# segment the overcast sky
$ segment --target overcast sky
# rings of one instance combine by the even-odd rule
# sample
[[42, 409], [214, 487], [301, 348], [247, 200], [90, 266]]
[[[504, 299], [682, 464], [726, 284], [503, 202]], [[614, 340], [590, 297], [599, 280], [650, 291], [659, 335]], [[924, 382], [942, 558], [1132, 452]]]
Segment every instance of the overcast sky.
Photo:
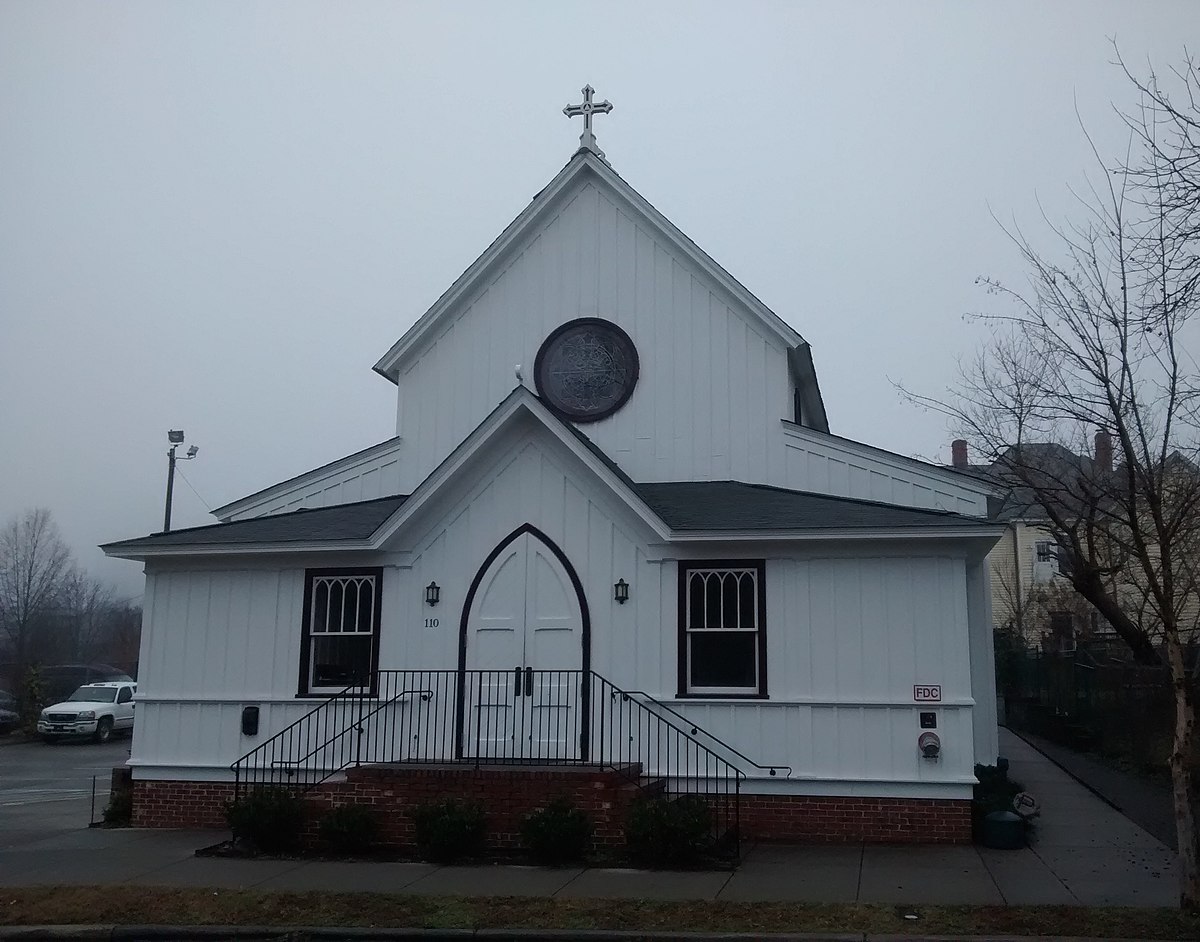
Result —
[[0, 522], [34, 505], [50, 508], [82, 564], [132, 597], [142, 591], [138, 564], [104, 559], [94, 545], [161, 528], [167, 428], [180, 427], [201, 450], [176, 486], [175, 526], [206, 524], [214, 507], [392, 435], [395, 389], [370, 367], [571, 157], [581, 129], [560, 112], [588, 81], [616, 107], [596, 122], [598, 140], [618, 173], [811, 342], [833, 432], [906, 454], [949, 460], [946, 423], [899, 400], [893, 381], [937, 392], [981, 337], [961, 315], [987, 305], [976, 276], [1019, 277], [1014, 254], [990, 213], [1036, 226], [1038, 198], [1052, 215], [1070, 209], [1068, 189], [1092, 166], [1075, 107], [1107, 157], [1121, 151], [1125, 137], [1110, 107], [1134, 100], [1113, 61], [1112, 38], [1133, 64], [1177, 65], [1186, 40], [1200, 38], [1200, 2], [726, 2], [279, 2], [0, 2]]

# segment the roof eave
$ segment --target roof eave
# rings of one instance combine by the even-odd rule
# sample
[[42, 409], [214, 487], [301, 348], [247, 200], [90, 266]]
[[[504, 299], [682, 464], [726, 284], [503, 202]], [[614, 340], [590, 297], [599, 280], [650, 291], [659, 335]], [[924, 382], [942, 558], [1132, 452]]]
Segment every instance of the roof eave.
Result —
[[978, 539], [995, 541], [1004, 535], [1006, 527], [988, 524], [977, 525], [966, 523], [962, 526], [934, 525], [879, 528], [806, 528], [773, 530], [755, 529], [723, 530], [702, 530], [672, 529], [671, 542], [704, 542], [749, 541], [760, 542], [783, 541], [789, 542], [886, 540], [935, 539]]
[[239, 555], [294, 554], [335, 551], [371, 551], [378, 548], [369, 540], [354, 540], [265, 542], [260, 543], [188, 544], [157, 545], [140, 543], [103, 545], [99, 548], [109, 557], [143, 561], [154, 558], [202, 557]]

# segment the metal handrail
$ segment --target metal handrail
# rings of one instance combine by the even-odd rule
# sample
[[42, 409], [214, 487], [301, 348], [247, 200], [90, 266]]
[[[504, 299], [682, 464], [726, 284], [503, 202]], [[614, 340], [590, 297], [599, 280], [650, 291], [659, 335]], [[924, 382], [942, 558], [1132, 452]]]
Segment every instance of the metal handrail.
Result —
[[785, 764], [765, 764], [757, 763], [738, 750], [660, 700], [643, 691], [625, 691], [630, 697], [643, 697], [652, 703], [658, 708], [666, 711], [683, 721], [690, 729], [690, 735], [702, 734], [715, 742], [723, 749], [736, 756], [750, 766], [766, 772], [772, 777], [777, 776], [777, 770], [786, 770], [785, 778], [789, 778], [793, 773], [793, 767]]
[[[389, 706], [393, 705], [404, 697], [416, 694], [421, 694], [421, 701], [427, 701], [432, 695], [432, 691], [424, 690], [405, 690], [380, 703], [367, 713], [359, 716], [352, 725], [343, 728], [329, 739], [315, 747], [306, 754], [292, 760], [277, 760], [276, 765], [285, 765], [298, 766], [344, 736], [355, 730], [360, 736], [364, 733], [362, 723]], [[329, 769], [326, 778], [348, 767], [349, 763], [338, 769]], [[360, 754], [355, 761], [356, 766], [362, 763]], [[321, 782], [317, 781], [309, 784], [310, 789]]]
[[[238, 798], [247, 787], [282, 787], [300, 795], [351, 766], [409, 763], [519, 763], [562, 766], [599, 765], [617, 773], [644, 793], [670, 798], [694, 794], [711, 808], [714, 844], [737, 853], [741, 782], [747, 775], [730, 756], [771, 774], [775, 767], [762, 766], [642, 691], [626, 691], [591, 670], [381, 670], [372, 672], [369, 685], [353, 685], [333, 695], [232, 764]], [[392, 710], [405, 701], [413, 705], [409, 710]]]

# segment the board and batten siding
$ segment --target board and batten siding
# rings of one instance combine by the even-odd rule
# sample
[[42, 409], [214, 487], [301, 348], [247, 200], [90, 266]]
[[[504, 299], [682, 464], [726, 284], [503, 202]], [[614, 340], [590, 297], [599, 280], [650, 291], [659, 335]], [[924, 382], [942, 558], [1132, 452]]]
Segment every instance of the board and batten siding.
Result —
[[448, 317], [437, 336], [423, 345], [399, 378], [397, 432], [407, 443], [402, 453], [404, 486], [414, 486], [514, 388], [517, 364], [532, 388], [535, 358], [543, 341], [556, 327], [575, 318], [597, 316], [613, 321], [630, 334], [640, 354], [640, 377], [632, 398], [613, 417], [584, 426], [585, 433], [636, 481], [758, 479], [771, 448], [780, 449], [777, 420], [791, 416], [791, 385], [786, 346], [777, 336], [767, 336], [760, 324], [695, 264], [659, 238], [611, 191], [587, 181], [566, 194], [562, 206]]
[[539, 225], [513, 244], [407, 355], [397, 380], [396, 439], [231, 504], [234, 519], [412, 492], [520, 382], [534, 389], [536, 353], [556, 327], [580, 317], [601, 317], [620, 325], [634, 341], [640, 357], [639, 379], [632, 396], [616, 414], [580, 429], [636, 482], [734, 480], [980, 515], [986, 513], [986, 485], [946, 470], [793, 424], [793, 383], [786, 340], [769, 328], [721, 283], [667, 239], [615, 190], [592, 176], [582, 176], [556, 196]]
[[[917, 548], [787, 549], [774, 545], [713, 547], [707, 555], [766, 559], [769, 701], [677, 700], [677, 550], [664, 551], [640, 522], [562, 443], [534, 430], [479, 460], [397, 533], [392, 550], [356, 562], [384, 566], [381, 668], [448, 669], [457, 665], [459, 618], [470, 582], [492, 548], [521, 525], [531, 523], [562, 548], [581, 579], [590, 614], [592, 668], [618, 685], [670, 702], [680, 711], [757, 762], [792, 765], [794, 781], [760, 782], [748, 787], [825, 790], [836, 794], [863, 794], [874, 788], [962, 789], [973, 768], [971, 666], [968, 647], [965, 555]], [[355, 565], [345, 554], [243, 570], [178, 562], [150, 573], [140, 701], [132, 761], [138, 778], [225, 777], [228, 764], [312, 707], [312, 701], [296, 699], [304, 566]], [[917, 759], [918, 706], [912, 703], [913, 683], [941, 683], [945, 702], [938, 709], [945, 756], [938, 764]], [[239, 733], [240, 707], [248, 702], [262, 706], [261, 734], [252, 740]], [[437, 609], [424, 606], [422, 587], [432, 580], [443, 588]], [[611, 585], [621, 577], [631, 584], [628, 604], [616, 604]], [[438, 616], [438, 628], [423, 627], [430, 614]]]
[[232, 504], [233, 512], [216, 512], [224, 522], [304, 509], [309, 509], [402, 494], [399, 456], [401, 441], [395, 439], [369, 450], [360, 457], [350, 456]]

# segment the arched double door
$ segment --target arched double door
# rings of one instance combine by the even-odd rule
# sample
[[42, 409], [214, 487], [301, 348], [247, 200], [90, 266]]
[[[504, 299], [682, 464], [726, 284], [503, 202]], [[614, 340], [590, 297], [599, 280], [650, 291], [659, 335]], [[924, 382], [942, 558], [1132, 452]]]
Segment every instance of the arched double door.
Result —
[[461, 624], [460, 657], [462, 676], [460, 739], [462, 757], [525, 761], [562, 761], [580, 758], [585, 739], [589, 629], [586, 602], [577, 576], [563, 552], [533, 526], [525, 525], [506, 538], [483, 563], [468, 594]]

